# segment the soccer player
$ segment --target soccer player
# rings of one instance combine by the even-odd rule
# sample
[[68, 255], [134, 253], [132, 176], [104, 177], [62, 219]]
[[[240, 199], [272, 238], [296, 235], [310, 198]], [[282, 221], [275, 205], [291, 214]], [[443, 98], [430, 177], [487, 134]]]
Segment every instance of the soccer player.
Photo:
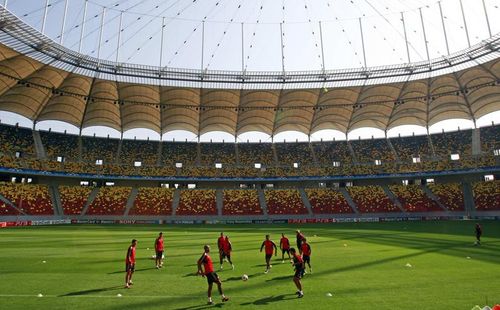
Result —
[[302, 257], [304, 264], [304, 272], [305, 270], [305, 266], [306, 262], [309, 267], [310, 273], [312, 273], [312, 268], [310, 264], [311, 247], [310, 246], [307, 242], [306, 238], [304, 238], [301, 247], [302, 245]]
[[133, 284], [132, 280], [132, 276], [135, 270], [135, 264], [136, 260], [135, 258], [136, 254], [136, 250], [137, 240], [133, 239], [130, 246], [128, 248], [126, 258], [126, 271], [125, 284], [125, 288], [129, 288]]
[[163, 263], [164, 243], [163, 236], [162, 232], [160, 232], [158, 237], [156, 238], [154, 246], [155, 247], [156, 255], [156, 267], [157, 269], [162, 268], [163, 264]]
[[289, 253], [290, 247], [290, 243], [288, 238], [282, 233], [282, 236], [280, 240], [280, 248], [282, 251], [282, 263], [284, 263], [284, 254], [287, 253], [288, 255], [289, 260], [290, 258], [290, 251]]
[[270, 263], [271, 258], [273, 254], [273, 248], [275, 257], [277, 254], [277, 249], [276, 244], [272, 241], [270, 240], [270, 236], [266, 234], [265, 238], [267, 238], [263, 242], [260, 249], [260, 252], [262, 252], [262, 249], [265, 248], [265, 252], [266, 268], [265, 273], [267, 274], [272, 266]]
[[482, 233], [482, 228], [479, 223], [476, 223], [475, 228], [476, 239], [476, 243], [474, 244], [479, 245], [480, 245], [480, 240]]
[[[230, 263], [233, 270], [234, 270], [234, 265], [231, 260], [232, 243], [230, 241], [227, 235], [226, 234], [224, 241], [223, 246], [222, 244], [223, 257], [227, 258], [228, 262]], [[222, 268], [222, 263], [221, 265], [221, 270]]]
[[292, 255], [292, 263], [294, 267], [295, 272], [293, 280], [298, 290], [296, 294], [298, 295], [298, 298], [302, 298], [304, 294], [303, 293], [302, 285], [301, 282], [301, 278], [303, 277], [305, 269], [305, 265], [303, 260], [301, 256], [297, 254], [295, 249], [291, 247], [290, 252]]
[[[197, 274], [207, 278], [208, 286], [208, 304], [213, 304], [211, 296], [212, 291], [213, 283], [217, 283], [218, 290], [222, 298], [222, 302], [226, 302], [230, 299], [224, 295], [222, 288], [222, 284], [218, 275], [214, 272], [213, 263], [211, 258], [209, 254], [210, 250], [210, 246], [205, 244], [204, 248], [204, 252], [200, 258], [197, 263], [198, 269]], [[203, 264], [203, 269], [201, 268]]]
[[302, 254], [302, 246], [301, 246], [303, 241], [305, 237], [304, 234], [301, 233], [300, 230], [297, 230], [296, 233], [296, 238], [297, 248], [300, 254]]
[[223, 261], [225, 258], [223, 249], [224, 247], [225, 240], [223, 232], [222, 233], [221, 231], [220, 236], [217, 240], [218, 249], [219, 251], [220, 268], [222, 271], [223, 267]]

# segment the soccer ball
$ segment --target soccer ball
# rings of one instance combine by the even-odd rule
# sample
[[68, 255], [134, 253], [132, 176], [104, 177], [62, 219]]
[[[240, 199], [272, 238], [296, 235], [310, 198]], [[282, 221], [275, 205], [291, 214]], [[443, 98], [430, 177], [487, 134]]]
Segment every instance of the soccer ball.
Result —
[[249, 275], [244, 274], [243, 276], [242, 274], [242, 279], [243, 281], [247, 281], [249, 277], [247, 276]]

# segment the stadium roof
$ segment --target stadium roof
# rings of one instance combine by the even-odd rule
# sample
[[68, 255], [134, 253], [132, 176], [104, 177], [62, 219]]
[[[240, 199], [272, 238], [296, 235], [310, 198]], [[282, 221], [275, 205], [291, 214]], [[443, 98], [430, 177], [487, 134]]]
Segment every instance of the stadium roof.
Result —
[[248, 131], [258, 131], [271, 135], [290, 130], [295, 130], [309, 135], [322, 129], [335, 129], [345, 133], [364, 126], [387, 130], [402, 125], [430, 126], [442, 120], [458, 118], [474, 120], [491, 112], [500, 110], [500, 82], [499, 34], [452, 55], [424, 62], [383, 67], [325, 71], [293, 72], [250, 72], [244, 77], [241, 72], [177, 69], [143, 66], [106, 61], [77, 53], [46, 38], [7, 11], [1, 9], [0, 31], [0, 110], [17, 113], [34, 121], [58, 120], [83, 128], [94, 126], [107, 126], [122, 132], [136, 128], [146, 128], [162, 134], [174, 130], [186, 130], [199, 135], [212, 131], [222, 131], [237, 136]]

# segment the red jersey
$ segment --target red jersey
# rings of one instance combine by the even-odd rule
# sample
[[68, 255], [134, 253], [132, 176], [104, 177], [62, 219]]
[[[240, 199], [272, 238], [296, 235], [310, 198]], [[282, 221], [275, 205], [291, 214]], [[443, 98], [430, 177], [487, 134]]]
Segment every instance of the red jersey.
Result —
[[265, 240], [262, 245], [265, 247], [265, 254], [268, 255], [272, 255], [273, 253], [273, 248], [277, 246], [270, 240]]
[[136, 260], [135, 259], [136, 249], [135, 247], [131, 245], [128, 249], [126, 259], [126, 263], [129, 264], [135, 264]]
[[300, 271], [301, 270], [304, 268], [303, 261], [302, 257], [300, 255], [294, 254], [293, 257], [293, 262], [295, 269], [296, 270]]
[[206, 253], [204, 253], [200, 259], [201, 263], [203, 264], [204, 268], [205, 275], [207, 275], [210, 273], [214, 272], [214, 269], [212, 260], [210, 256]]
[[229, 254], [232, 249], [231, 243], [230, 243], [228, 238], [226, 238], [223, 243], [222, 245], [222, 249], [224, 253]]
[[288, 250], [290, 247], [289, 239], [285, 237], [282, 237], [280, 240], [280, 245], [283, 250]]
[[218, 247], [219, 249], [223, 249], [224, 247], [225, 242], [225, 238], [222, 236], [218, 238]]
[[165, 250], [164, 249], [164, 242], [163, 238], [158, 237], [155, 242], [155, 249], [157, 252]]
[[306, 256], [310, 256], [311, 254], [311, 248], [308, 243], [302, 243], [301, 247], [302, 253], [302, 254]]

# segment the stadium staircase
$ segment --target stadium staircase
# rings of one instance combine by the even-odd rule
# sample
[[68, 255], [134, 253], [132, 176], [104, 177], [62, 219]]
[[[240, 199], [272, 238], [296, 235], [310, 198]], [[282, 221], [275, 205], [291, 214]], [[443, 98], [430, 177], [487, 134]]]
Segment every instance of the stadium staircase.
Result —
[[432, 153], [432, 158], [436, 158], [436, 155], [434, 146], [430, 135], [428, 134], [427, 133], [428, 143]]
[[310, 143], [308, 144], [310, 151], [313, 161], [314, 164], [318, 164], [317, 156], [316, 156], [313, 145]]
[[57, 185], [51, 184], [48, 187], [50, 197], [53, 207], [54, 211], [54, 215], [59, 216], [63, 216], [64, 214], [62, 207], [62, 205], [59, 192], [57, 188]]
[[356, 214], [358, 214], [360, 213], [357, 207], [355, 202], [354, 202], [352, 198], [349, 194], [346, 189], [342, 187], [343, 188], [339, 188], [340, 191], [349, 205]]
[[99, 188], [98, 187], [94, 187], [96, 188], [93, 188], [86, 202], [84, 207], [83, 207], [81, 215], [85, 215], [89, 207], [95, 199], [99, 192]]
[[313, 215], [312, 208], [312, 207], [305, 191], [304, 188], [299, 188], [299, 192], [303, 203], [307, 210], [309, 215]]
[[385, 193], [392, 203], [400, 209], [402, 213], [406, 213], [406, 212], [403, 206], [399, 200], [393, 192], [389, 189], [387, 185], [383, 185], [380, 187], [382, 187]]
[[235, 143], [235, 163], [236, 165], [240, 165], [239, 152], [238, 143]]
[[119, 142], [117, 150], [114, 161], [115, 163], [119, 164], [121, 163], [120, 156], [122, 147], [123, 139], [119, 139]]
[[161, 165], [162, 167], [162, 141], [160, 140], [158, 144], [157, 157], [156, 165], [160, 167]]
[[472, 155], [481, 155], [481, 146], [480, 129], [478, 128], [474, 128], [476, 129], [472, 129], [472, 146]]
[[275, 165], [279, 165], [279, 161], [278, 156], [275, 145], [276, 144], [272, 143], [271, 147], [273, 155], [273, 160]]
[[135, 187], [133, 187], [128, 198], [126, 205], [124, 216], [128, 216], [129, 214], [130, 209], [134, 206], [134, 203], [138, 193], [138, 189]]
[[218, 216], [222, 216], [223, 206], [223, 191], [220, 189], [216, 189], [216, 202], [217, 212]]
[[197, 150], [197, 154], [195, 164], [198, 166], [202, 165], [201, 164], [201, 144], [199, 143], [197, 143], [196, 148]]
[[40, 136], [39, 131], [32, 130], [33, 136], [35, 149], [37, 156], [38, 159], [46, 159], [47, 157], [46, 152], [44, 147]]
[[176, 216], [176, 211], [179, 205], [180, 199], [180, 190], [176, 189], [173, 194], [172, 203], [172, 215]]
[[462, 190], [464, 197], [464, 205], [466, 213], [469, 214], [475, 211], [475, 205], [473, 196], [473, 192], [471, 184], [469, 182], [465, 182], [463, 183], [462, 184]]
[[83, 158], [82, 159], [83, 149], [83, 144], [81, 136], [81, 132], [80, 135], [78, 137], [78, 161], [81, 162], [82, 162]]
[[397, 153], [390, 140], [391, 139], [386, 138], [386, 141], [389, 146], [389, 147], [393, 154], [396, 162], [400, 162], [400, 159]]
[[258, 189], [258, 197], [261, 209], [263, 210], [263, 215], [267, 217], [268, 216], [267, 205], [265, 198], [264, 191], [262, 189]]
[[357, 164], [358, 163], [359, 163], [356, 155], [354, 151], [354, 150], [349, 142], [350, 141], [346, 141], [348, 149], [351, 155], [353, 163]]
[[426, 195], [432, 200], [436, 202], [440, 208], [447, 212], [449, 211], [439, 200], [437, 196], [426, 186], [425, 185], [421, 185], [421, 188]]
[[25, 213], [21, 210], [13, 203], [2, 195], [0, 193], [0, 201], [4, 202], [5, 204], [18, 211], [20, 214], [25, 215], [27, 214]]

